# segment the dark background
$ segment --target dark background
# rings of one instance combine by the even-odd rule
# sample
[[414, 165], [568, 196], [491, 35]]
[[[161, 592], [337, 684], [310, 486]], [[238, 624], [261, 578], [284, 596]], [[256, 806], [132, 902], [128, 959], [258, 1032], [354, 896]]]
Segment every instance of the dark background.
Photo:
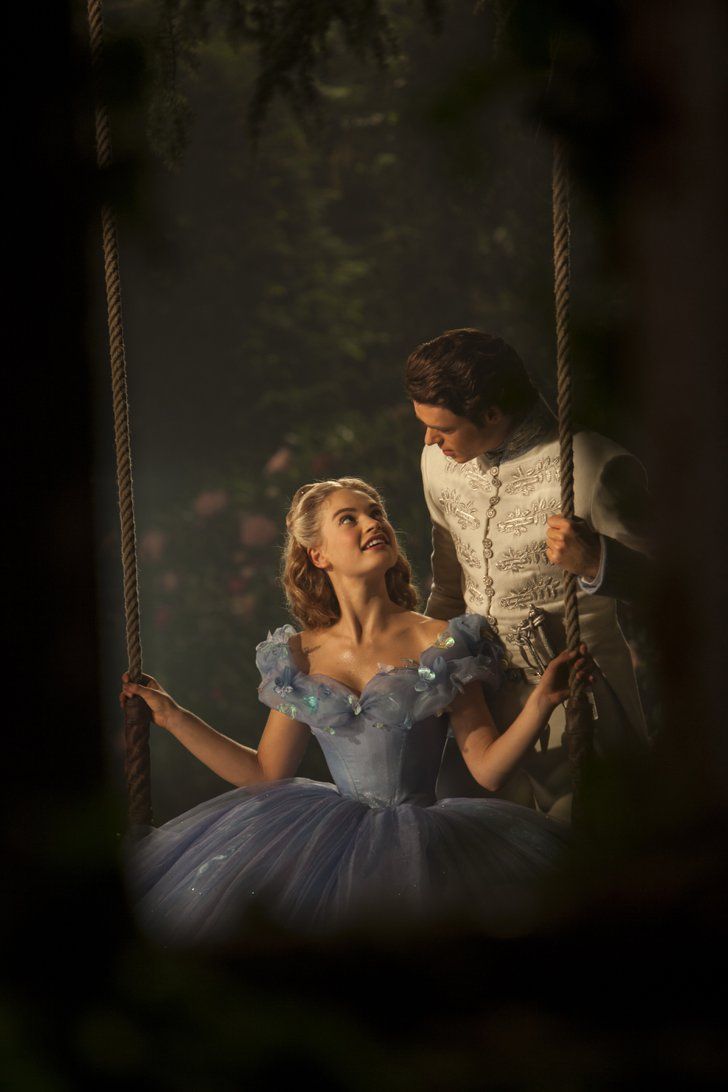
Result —
[[[581, 417], [645, 457], [653, 485], [661, 560], [652, 614], [661, 654], [662, 725], [649, 768], [618, 770], [596, 786], [597, 839], [557, 919], [535, 936], [502, 940], [453, 934], [306, 947], [261, 928], [236, 951], [193, 957], [148, 948], [129, 921], [117, 863], [124, 800], [113, 788], [114, 665], [121, 615], [112, 575], [115, 551], [98, 290], [97, 180], [93, 165], [83, 13], [60, 5], [8, 12], [13, 107], [6, 122], [14, 197], [7, 203], [8, 335], [21, 334], [8, 371], [9, 591], [13, 655], [6, 685], [6, 986], [1, 1000], [11, 1088], [129, 1087], [224, 1089], [313, 1078], [324, 1088], [625, 1088], [658, 1078], [664, 1087], [716, 1087], [725, 1079], [724, 1010], [712, 1000], [725, 942], [726, 781], [723, 694], [725, 383], [726, 12], [709, 0], [696, 4], [514, 5], [507, 57], [497, 80], [462, 74], [493, 70], [489, 7], [476, 34], [468, 5], [444, 5], [440, 37], [431, 35], [416, 5], [401, 5], [403, 58], [381, 73], [336, 52], [326, 79], [321, 123], [298, 123], [283, 100], [274, 102], [253, 163], [245, 133], [245, 101], [256, 66], [210, 39], [186, 93], [194, 115], [179, 172], [167, 175], [143, 139], [140, 119], [153, 96], [154, 21], [142, 32], [145, 4], [110, 6], [122, 74], [113, 107], [119, 167], [111, 179], [120, 219], [143, 581], [145, 662], [186, 702], [244, 739], [261, 723], [250, 698], [252, 647], [283, 612], [270, 558], [287, 493], [306, 477], [357, 469], [382, 485], [422, 579], [426, 572], [426, 528], [416, 473], [418, 447], [398, 385], [403, 356], [418, 339], [463, 322], [497, 329], [516, 344], [540, 381], [552, 374], [547, 138], [554, 129], [569, 139], [578, 189], [575, 224], [575, 324]], [[190, 759], [155, 754], [154, 781], [175, 770], [157, 809], [177, 808], [176, 792], [206, 795]], [[555, 24], [561, 32], [562, 74], [548, 83], [543, 46]], [[156, 146], [165, 146], [165, 109], [156, 113]]]
[[[527, 10], [508, 24], [509, 39], [491, 9], [460, 1], [443, 5], [435, 24], [415, 4], [387, 4], [397, 42], [385, 67], [353, 55], [334, 24], [329, 59], [317, 69], [318, 104], [275, 97], [254, 142], [245, 119], [259, 73], [260, 43], [231, 41], [221, 4], [202, 27], [175, 3], [178, 111], [164, 97], [166, 31], [154, 3], [108, 3], [108, 88], [116, 145], [122, 269], [134, 452], [145, 665], [184, 705], [254, 747], [266, 715], [255, 699], [254, 645], [288, 618], [276, 577], [288, 498], [303, 481], [348, 473], [367, 477], [384, 493], [426, 599], [431, 529], [418, 478], [422, 435], [403, 394], [403, 363], [415, 344], [451, 327], [474, 326], [499, 333], [517, 347], [538, 386], [550, 397], [555, 383], [551, 246], [551, 136], [542, 103], [554, 82], [540, 43], [518, 45], [523, 31], [546, 33]], [[642, 391], [625, 359], [624, 332], [632, 314], [628, 277], [614, 259], [618, 242], [610, 180], [600, 166], [574, 193], [573, 329], [578, 367], [577, 417], [644, 456], [645, 436], [639, 425]], [[91, 231], [89, 268], [94, 320], [88, 343], [98, 387], [97, 498], [107, 726], [120, 768], [119, 720], [114, 697], [123, 652], [112, 437], [98, 240]], [[163, 733], [153, 734], [155, 815], [162, 822], [225, 786]], [[590, 71], [596, 63], [596, 45], [581, 28], [574, 57]], [[312, 745], [302, 774], [328, 778], [319, 750]], [[587, 101], [582, 124], [606, 125]], [[567, 26], [560, 48], [568, 57], [576, 30]], [[649, 668], [649, 641], [643, 639], [637, 655]], [[186, 41], [196, 63], [182, 64]]]

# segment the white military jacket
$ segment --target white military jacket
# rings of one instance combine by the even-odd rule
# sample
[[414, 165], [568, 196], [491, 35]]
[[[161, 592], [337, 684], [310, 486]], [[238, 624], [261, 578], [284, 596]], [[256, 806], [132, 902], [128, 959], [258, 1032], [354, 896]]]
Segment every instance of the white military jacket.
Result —
[[[564, 608], [561, 570], [548, 562], [545, 551], [546, 519], [560, 512], [560, 464], [556, 422], [545, 404], [540, 401], [515, 431], [499, 454], [488, 453], [461, 465], [450, 459], [435, 445], [425, 447], [422, 456], [423, 487], [433, 526], [432, 589], [426, 613], [446, 620], [464, 611], [483, 615], [504, 641], [508, 667], [525, 669], [526, 679], [533, 684], [537, 677], [522, 656], [515, 632], [533, 604], [562, 620]], [[629, 649], [619, 626], [616, 599], [631, 600], [641, 576], [633, 560], [644, 561], [646, 510], [646, 475], [639, 461], [614, 442], [594, 432], [582, 431], [574, 436], [575, 515], [584, 519], [590, 528], [602, 534], [606, 554], [598, 593], [578, 592], [581, 633], [632, 728], [641, 736], [646, 730]]]

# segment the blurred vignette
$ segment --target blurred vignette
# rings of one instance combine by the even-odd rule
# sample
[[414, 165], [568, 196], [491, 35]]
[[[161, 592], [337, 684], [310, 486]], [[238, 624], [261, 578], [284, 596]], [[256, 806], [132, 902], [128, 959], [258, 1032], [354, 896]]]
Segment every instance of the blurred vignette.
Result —
[[[18, 316], [32, 335], [36, 366], [15, 376], [20, 408], [35, 407], [32, 451], [15, 412], [10, 435], [27, 457], [25, 579], [15, 580], [20, 633], [39, 654], [26, 667], [25, 692], [48, 700], [24, 707], [25, 732], [11, 732], [7, 833], [12, 874], [4, 1040], [12, 1088], [61, 1088], [145, 1077], [149, 1087], [230, 1087], [238, 1080], [314, 1079], [329, 1087], [575, 1087], [656, 1077], [711, 1088], [726, 1075], [721, 1013], [706, 987], [725, 935], [726, 746], [719, 698], [724, 582], [703, 575], [720, 564], [724, 536], [722, 391], [726, 152], [717, 135], [724, 115], [726, 18], [720, 4], [639, 9], [514, 6], [509, 28], [492, 9], [443, 4], [440, 34], [413, 12], [396, 9], [402, 50], [383, 72], [337, 48], [322, 79], [321, 123], [307, 134], [285, 103], [273, 102], [253, 157], [242, 119], [256, 73], [256, 48], [211, 34], [197, 51], [198, 71], [164, 113], [150, 86], [157, 27], [151, 4], [109, 4], [108, 100], [114, 122], [116, 167], [103, 181], [94, 178], [84, 25], [56, 4], [35, 44], [43, 61], [27, 102], [48, 124], [28, 126], [19, 144], [18, 207], [40, 177], [50, 196], [27, 220], [17, 248], [15, 289], [36, 284], [40, 252], [53, 294], [20, 296]], [[401, 391], [401, 365], [410, 347], [431, 333], [465, 323], [496, 330], [517, 346], [543, 388], [553, 379], [548, 135], [567, 135], [575, 170], [573, 326], [579, 372], [576, 417], [642, 456], [650, 471], [661, 566], [647, 619], [628, 619], [656, 740], [650, 768], [608, 770], [593, 788], [599, 834], [556, 915], [530, 935], [507, 939], [453, 933], [304, 946], [259, 924], [253, 939], [214, 955], [169, 953], [147, 945], [129, 921], [116, 861], [124, 809], [115, 697], [123, 646], [99, 260], [98, 186], [112, 195], [119, 215], [137, 496], [145, 665], [221, 729], [254, 744], [260, 726], [251, 649], [284, 608], [275, 580], [281, 508], [300, 481], [352, 471], [376, 481], [396, 515], [422, 586], [428, 573], [429, 532], [418, 480], [419, 435]], [[222, 788], [193, 760], [158, 738], [153, 756], [155, 818], [161, 822]], [[169, 159], [189, 105], [189, 146], [171, 174], [150, 151], [140, 119], [151, 96], [149, 128]], [[547, 48], [556, 22], [562, 73], [548, 82]], [[305, 775], [322, 776], [312, 749]], [[14, 12], [23, 36], [31, 30], [23, 11]]]

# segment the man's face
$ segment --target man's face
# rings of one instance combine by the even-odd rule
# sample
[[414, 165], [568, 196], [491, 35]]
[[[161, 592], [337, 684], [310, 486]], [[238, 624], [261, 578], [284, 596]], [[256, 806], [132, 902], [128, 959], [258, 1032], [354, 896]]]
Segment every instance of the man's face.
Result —
[[497, 448], [507, 437], [510, 426], [510, 419], [497, 406], [490, 407], [486, 412], [482, 426], [477, 426], [467, 418], [457, 415], [443, 407], [413, 402], [414, 411], [417, 418], [425, 427], [424, 443], [429, 446], [436, 443], [446, 456], [459, 463], [465, 463], [487, 451]]

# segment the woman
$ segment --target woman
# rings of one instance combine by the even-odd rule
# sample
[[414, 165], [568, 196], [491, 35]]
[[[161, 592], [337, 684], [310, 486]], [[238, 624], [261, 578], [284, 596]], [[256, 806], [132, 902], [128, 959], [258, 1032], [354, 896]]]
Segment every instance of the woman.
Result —
[[[237, 788], [200, 805], [149, 834], [135, 847], [132, 873], [142, 922], [166, 941], [219, 940], [235, 934], [247, 909], [258, 903], [281, 924], [306, 931], [324, 931], [366, 922], [426, 920], [449, 915], [502, 925], [561, 857], [568, 842], [568, 828], [522, 807], [496, 799], [435, 800], [434, 786], [449, 724], [473, 777], [495, 792], [538, 737], [556, 704], [566, 698], [570, 653], [562, 653], [549, 666], [522, 712], [502, 735], [498, 735], [484, 695], [500, 685], [503, 649], [480, 615], [466, 615], [444, 622], [417, 614], [409, 567], [375, 488], [356, 478], [344, 478], [301, 487], [294, 496], [288, 518], [282, 579], [291, 611], [304, 628], [280, 627], [257, 647], [260, 699], [271, 708], [257, 751], [227, 738], [178, 705], [153, 678], [138, 686], [124, 678], [121, 701], [138, 694], [149, 704], [155, 724], [171, 732], [196, 757]], [[295, 777], [312, 732], [322, 746], [335, 786]], [[585, 645], [575, 667], [581, 673], [591, 669]]]

